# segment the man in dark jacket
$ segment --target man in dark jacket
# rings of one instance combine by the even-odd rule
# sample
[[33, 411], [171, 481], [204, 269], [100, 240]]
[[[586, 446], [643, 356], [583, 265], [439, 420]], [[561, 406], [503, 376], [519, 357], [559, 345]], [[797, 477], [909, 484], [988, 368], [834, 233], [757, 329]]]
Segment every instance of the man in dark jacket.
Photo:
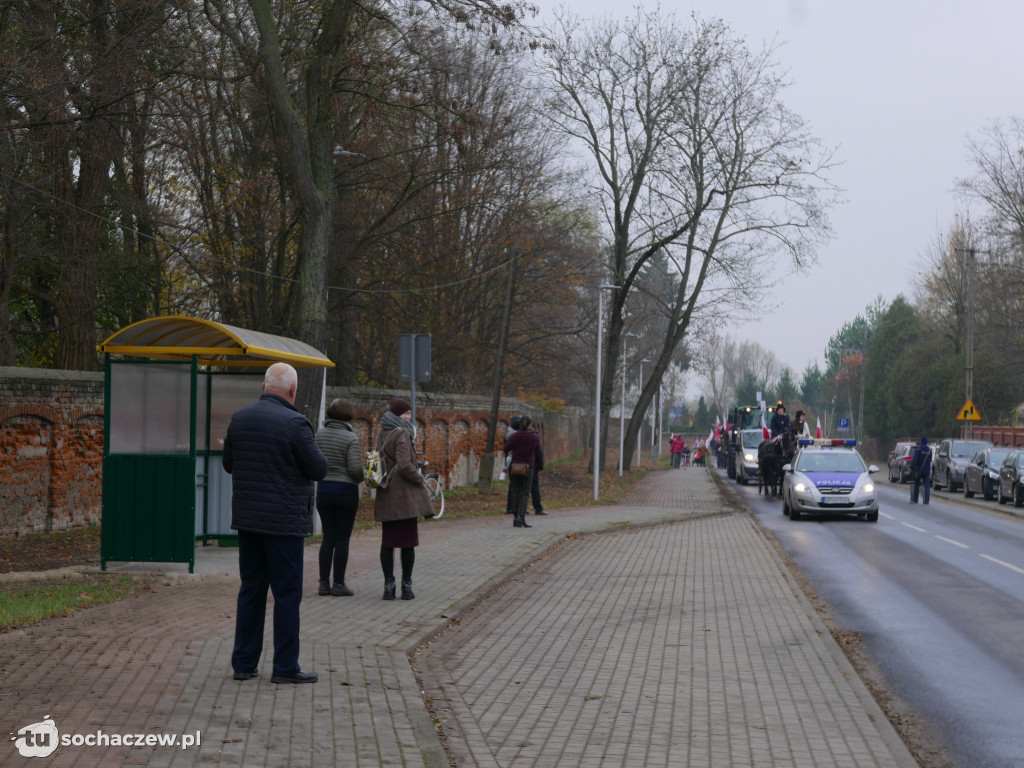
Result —
[[790, 429], [790, 419], [783, 404], [780, 400], [775, 409], [775, 414], [771, 417], [770, 427], [771, 437], [775, 437]]
[[920, 488], [923, 482], [924, 498], [923, 503], [927, 505], [930, 499], [930, 477], [932, 454], [927, 437], [923, 436], [914, 450], [911, 468], [914, 480], [910, 500], [913, 504], [918, 502]]
[[[535, 459], [535, 463], [533, 468], [531, 490], [531, 500], [535, 515], [548, 515], [543, 509], [541, 499], [539, 485], [539, 473], [544, 469], [544, 460], [542, 447], [538, 446]], [[538, 435], [539, 440], [541, 435], [530, 425], [529, 429]]]
[[238, 530], [241, 585], [237, 602], [235, 643], [232, 658], [235, 680], [247, 680], [258, 676], [257, 669], [262, 648], [268, 586], [274, 595], [274, 636], [273, 683], [314, 683], [319, 676], [302, 671], [299, 665], [299, 611], [302, 593], [304, 538], [312, 534], [312, 517], [315, 506], [315, 482], [325, 477], [329, 464], [314, 439], [314, 430], [308, 420], [293, 407], [298, 384], [296, 370], [286, 363], [277, 363], [267, 368], [260, 400], [234, 413], [224, 441], [223, 467], [232, 477], [232, 528]]

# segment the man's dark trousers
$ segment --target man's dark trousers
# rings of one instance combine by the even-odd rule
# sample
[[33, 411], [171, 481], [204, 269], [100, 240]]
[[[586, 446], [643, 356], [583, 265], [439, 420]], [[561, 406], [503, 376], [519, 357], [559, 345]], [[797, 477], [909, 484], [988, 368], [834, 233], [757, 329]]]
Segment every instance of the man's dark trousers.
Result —
[[274, 647], [273, 676], [285, 676], [301, 671], [298, 661], [299, 647], [299, 612], [302, 593], [304, 538], [296, 536], [277, 536], [239, 530], [239, 568], [242, 583], [237, 602], [235, 643], [232, 658], [232, 665], [235, 672], [257, 671], [262, 650], [268, 586], [274, 597]]

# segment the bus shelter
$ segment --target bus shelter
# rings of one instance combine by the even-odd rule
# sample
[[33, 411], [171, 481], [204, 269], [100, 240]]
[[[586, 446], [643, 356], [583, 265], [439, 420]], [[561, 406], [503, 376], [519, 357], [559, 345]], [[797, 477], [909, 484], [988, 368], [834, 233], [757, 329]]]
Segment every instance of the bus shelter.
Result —
[[231, 416], [240, 408], [258, 400], [266, 366], [282, 361], [297, 367], [333, 367], [333, 363], [313, 347], [293, 339], [234, 327], [218, 322], [180, 316], [162, 316], [141, 321], [121, 329], [96, 348], [105, 355], [105, 399], [102, 498], [101, 564], [105, 571], [108, 562], [185, 562], [193, 572], [196, 541], [237, 537], [231, 529], [231, 478], [222, 468], [223, 443]]

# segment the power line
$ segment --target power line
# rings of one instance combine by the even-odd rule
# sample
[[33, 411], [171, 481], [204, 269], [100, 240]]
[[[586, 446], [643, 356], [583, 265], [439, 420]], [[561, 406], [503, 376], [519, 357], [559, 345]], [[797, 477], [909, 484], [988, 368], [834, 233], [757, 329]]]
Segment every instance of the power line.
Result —
[[[185, 257], [202, 260], [218, 264], [236, 272], [243, 272], [287, 283], [298, 283], [297, 279], [230, 263], [211, 255], [185, 250], [156, 236], [147, 234], [64, 199], [0, 170], [0, 176], [49, 199], [116, 227], [126, 233], [132, 234], [144, 240], [165, 246], [173, 252], [182, 253]], [[473, 276], [449, 282], [425, 287], [393, 289], [357, 288], [327, 285], [325, 290], [350, 293], [387, 294], [400, 294], [430, 292], [446, 289], [481, 279], [510, 265], [517, 258], [514, 254], [504, 262]]]

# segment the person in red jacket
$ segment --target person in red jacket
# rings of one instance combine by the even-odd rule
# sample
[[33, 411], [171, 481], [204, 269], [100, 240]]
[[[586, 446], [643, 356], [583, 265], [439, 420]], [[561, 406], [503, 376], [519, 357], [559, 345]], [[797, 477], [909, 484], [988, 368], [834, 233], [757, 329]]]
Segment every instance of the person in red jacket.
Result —
[[685, 438], [680, 434], [676, 434], [670, 445], [673, 456], [673, 465], [676, 469], [684, 465], [683, 458], [687, 448]]

